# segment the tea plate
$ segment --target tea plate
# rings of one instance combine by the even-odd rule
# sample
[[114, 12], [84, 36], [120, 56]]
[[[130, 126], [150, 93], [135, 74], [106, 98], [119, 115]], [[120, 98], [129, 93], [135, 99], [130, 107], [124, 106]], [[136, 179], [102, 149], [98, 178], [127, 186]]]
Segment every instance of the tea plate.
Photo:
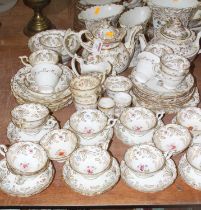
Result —
[[198, 170], [192, 167], [188, 162], [186, 158], [186, 154], [184, 154], [180, 160], [179, 163], [179, 167], [178, 165], [179, 172], [181, 176], [184, 181], [185, 182], [190, 186], [195, 189], [200, 190], [201, 190], [201, 171]]
[[69, 163], [69, 158], [66, 162], [63, 168], [63, 177], [66, 184], [70, 186], [73, 190], [80, 193], [84, 195], [90, 196], [97, 195], [109, 190], [118, 182], [120, 175], [120, 171], [118, 163], [115, 158], [113, 158], [111, 167], [102, 174], [99, 176], [93, 179], [87, 178], [83, 175], [77, 172], [72, 169]]
[[120, 165], [121, 171], [121, 176], [125, 183], [130, 187], [139, 191], [144, 192], [156, 192], [161, 191], [168, 187], [173, 183], [176, 178], [177, 174], [176, 171], [176, 167], [173, 161], [174, 160], [169, 159], [168, 161], [167, 159], [165, 166], [160, 170], [150, 175], [148, 174], [147, 176], [139, 175], [129, 168], [128, 168], [123, 160], [121, 163], [121, 167]]
[[8, 194], [13, 196], [26, 197], [39, 193], [44, 190], [49, 186], [53, 179], [55, 171], [51, 162], [49, 164], [47, 169], [46, 170], [35, 175], [29, 176], [21, 176], [13, 174], [8, 170], [7, 166], [6, 159], [4, 159], [0, 161], [0, 189], [4, 192]]
[[156, 128], [155, 128], [146, 134], [141, 136], [133, 134], [130, 133], [128, 129], [121, 124], [118, 120], [114, 127], [114, 131], [117, 138], [125, 144], [130, 146], [135, 145], [148, 143], [152, 143], [153, 142], [152, 138], [153, 138], [154, 131], [164, 125], [165, 124], [161, 121], [163, 120], [158, 120], [158, 122]]
[[7, 136], [11, 144], [13, 144], [17, 142], [24, 141], [31, 141], [35, 143], [39, 143], [39, 142], [43, 136], [53, 130], [58, 129], [59, 129], [59, 125], [55, 118], [52, 115], [46, 122], [46, 123], [39, 128], [41, 129], [35, 132], [28, 132], [24, 131], [21, 129], [17, 127], [12, 123], [14, 122], [10, 122], [7, 128]]

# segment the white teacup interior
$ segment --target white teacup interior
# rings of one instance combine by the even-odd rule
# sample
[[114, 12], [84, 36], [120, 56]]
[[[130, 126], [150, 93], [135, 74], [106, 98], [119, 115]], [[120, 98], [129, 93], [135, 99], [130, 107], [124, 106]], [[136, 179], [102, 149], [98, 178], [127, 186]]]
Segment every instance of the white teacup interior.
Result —
[[137, 172], [144, 173], [150, 173], [154, 172], [158, 170], [164, 165], [165, 161], [165, 159], [161, 151], [156, 148], [152, 146], [146, 145], [140, 145], [138, 146], [134, 146], [128, 149], [126, 153], [124, 158], [127, 165], [133, 170]]
[[114, 100], [112, 98], [106, 97], [104, 97], [100, 99], [98, 103], [98, 105], [102, 108], [111, 108], [115, 106]]
[[106, 150], [101, 149], [100, 147], [94, 146], [84, 146], [80, 148], [78, 148], [75, 152], [74, 151], [70, 157], [70, 163], [72, 168], [79, 173], [87, 175], [94, 175], [99, 173], [107, 169], [110, 164], [111, 158], [109, 154]]
[[182, 109], [178, 112], [176, 117], [177, 121], [180, 125], [182, 125], [186, 127], [191, 131], [196, 130], [201, 130], [201, 109], [197, 107], [187, 107]]
[[121, 115], [120, 118], [121, 123], [126, 127], [131, 130], [138, 133], [139, 132], [146, 131], [153, 128], [156, 125], [157, 121], [156, 117], [155, 117], [154, 113], [149, 110], [145, 108], [139, 107], [134, 107], [126, 109]]
[[85, 109], [87, 110], [79, 111], [76, 112], [72, 115], [71, 116], [69, 122], [72, 129], [77, 132], [81, 134], [91, 135], [99, 132], [102, 131], [107, 124], [107, 118], [105, 114], [98, 110]]
[[128, 106], [131, 104], [132, 100], [132, 98], [130, 94], [123, 92], [118, 92], [120, 93], [116, 93], [114, 97], [114, 99], [116, 106], [120, 106], [120, 107], [125, 105]]

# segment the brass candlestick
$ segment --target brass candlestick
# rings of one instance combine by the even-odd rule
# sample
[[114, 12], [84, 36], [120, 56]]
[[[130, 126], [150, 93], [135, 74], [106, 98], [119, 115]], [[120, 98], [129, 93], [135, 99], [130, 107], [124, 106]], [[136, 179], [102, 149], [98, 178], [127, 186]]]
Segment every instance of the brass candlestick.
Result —
[[50, 2], [52, 0], [23, 0], [25, 5], [33, 9], [34, 11], [34, 15], [30, 21], [29, 21], [27, 25], [24, 29], [24, 31], [25, 35], [30, 36], [31, 36], [39, 32], [50, 29], [54, 28], [53, 24], [51, 22], [47, 17], [42, 14], [42, 9], [47, 6]]

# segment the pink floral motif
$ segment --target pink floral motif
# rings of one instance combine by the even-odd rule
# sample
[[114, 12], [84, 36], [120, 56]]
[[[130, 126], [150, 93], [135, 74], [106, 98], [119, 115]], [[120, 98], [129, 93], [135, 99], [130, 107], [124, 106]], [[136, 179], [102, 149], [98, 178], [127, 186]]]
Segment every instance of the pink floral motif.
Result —
[[140, 132], [142, 128], [142, 126], [140, 127], [141, 126], [137, 126], [133, 128], [135, 130], [133, 131]]
[[85, 127], [84, 129], [84, 133], [87, 134], [92, 134], [93, 133], [93, 129]]
[[169, 146], [170, 150], [176, 150], [176, 146], [172, 144], [170, 145]]
[[137, 166], [141, 172], [145, 171], [145, 170], [148, 166], [145, 164], [146, 165], [142, 164], [138, 166]]
[[28, 168], [29, 164], [30, 163], [20, 163], [20, 166], [25, 169]]
[[29, 152], [32, 153], [33, 151], [34, 150], [30, 149]]
[[93, 174], [93, 168], [89, 166], [87, 166], [87, 173], [89, 174]]

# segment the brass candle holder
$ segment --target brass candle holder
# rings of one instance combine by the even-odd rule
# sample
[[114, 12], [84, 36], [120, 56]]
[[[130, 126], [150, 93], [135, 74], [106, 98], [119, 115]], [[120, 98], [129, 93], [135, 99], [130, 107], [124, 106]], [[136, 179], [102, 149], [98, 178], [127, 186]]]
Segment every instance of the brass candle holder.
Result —
[[28, 23], [24, 30], [25, 35], [30, 36], [32, 36], [37, 33], [42, 31], [50, 29], [55, 28], [53, 24], [51, 22], [47, 17], [43, 15], [42, 10], [45, 7], [49, 4], [51, 0], [23, 0], [24, 4], [29, 7], [33, 9], [34, 11], [34, 15]]

